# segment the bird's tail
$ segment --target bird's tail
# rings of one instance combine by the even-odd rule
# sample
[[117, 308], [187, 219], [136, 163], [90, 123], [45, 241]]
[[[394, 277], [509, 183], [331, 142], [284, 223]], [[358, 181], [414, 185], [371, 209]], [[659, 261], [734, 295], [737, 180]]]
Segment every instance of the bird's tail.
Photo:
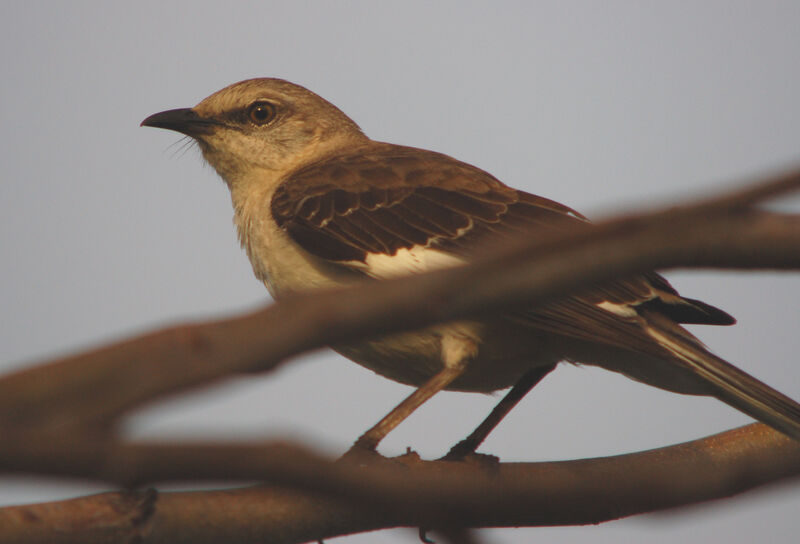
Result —
[[697, 340], [683, 329], [658, 319], [652, 319], [646, 328], [648, 334], [675, 357], [686, 365], [689, 370], [708, 384], [717, 398], [794, 439], [800, 441], [800, 404], [711, 353]]

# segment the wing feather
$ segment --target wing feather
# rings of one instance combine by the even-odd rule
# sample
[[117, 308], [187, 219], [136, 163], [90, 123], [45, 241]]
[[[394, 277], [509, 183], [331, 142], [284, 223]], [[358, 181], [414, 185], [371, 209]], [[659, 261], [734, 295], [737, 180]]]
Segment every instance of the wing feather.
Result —
[[[315, 256], [364, 272], [369, 255], [394, 256], [400, 249], [429, 248], [464, 258], [489, 239], [525, 235], [532, 237], [583, 226], [589, 228], [589, 222], [576, 211], [548, 199], [509, 188], [487, 173], [443, 155], [411, 148], [378, 144], [369, 149], [338, 156], [307, 167], [289, 177], [277, 190], [272, 201], [273, 216], [298, 245]], [[639, 310], [655, 311], [677, 322], [694, 323], [729, 324], [734, 321], [728, 314], [701, 302], [680, 297], [665, 279], [653, 272], [635, 278], [607, 283], [540, 308], [508, 314], [508, 318], [545, 331], [648, 353], [664, 351], [643, 330]]]

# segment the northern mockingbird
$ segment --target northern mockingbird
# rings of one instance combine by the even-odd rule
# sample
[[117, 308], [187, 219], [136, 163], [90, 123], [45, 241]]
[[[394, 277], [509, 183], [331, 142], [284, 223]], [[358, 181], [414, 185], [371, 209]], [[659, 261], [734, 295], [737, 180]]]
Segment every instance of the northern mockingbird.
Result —
[[[230, 187], [238, 236], [250, 259], [255, 274], [276, 299], [293, 292], [351, 284], [368, 278], [383, 279], [466, 263], [475, 249], [492, 239], [528, 233], [533, 236], [587, 222], [579, 213], [553, 201], [508, 187], [483, 170], [436, 152], [372, 141], [338, 108], [305, 88], [280, 79], [244, 80], [218, 91], [191, 108], [169, 110], [149, 116], [141, 125], [171, 129], [197, 141], [205, 159]], [[700, 301], [681, 297], [662, 276], [652, 273], [630, 280], [613, 282], [541, 307], [509, 312], [487, 319], [461, 321], [336, 347], [346, 357], [393, 380], [419, 388], [357, 441], [357, 445], [373, 450], [382, 438], [422, 403], [442, 389], [481, 392], [514, 387], [476, 431], [450, 451], [453, 457], [473, 451], [512, 406], [560, 361], [597, 365], [662, 389], [687, 394], [711, 395], [794, 438], [800, 440], [800, 405], [711, 353], [678, 323], [733, 324], [732, 316]]]

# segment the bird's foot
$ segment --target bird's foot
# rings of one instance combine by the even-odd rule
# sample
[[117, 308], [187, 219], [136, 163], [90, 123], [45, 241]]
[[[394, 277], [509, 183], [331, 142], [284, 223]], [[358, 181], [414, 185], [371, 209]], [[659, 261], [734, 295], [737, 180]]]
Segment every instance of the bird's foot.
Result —
[[455, 462], [461, 462], [473, 465], [485, 469], [496, 469], [499, 465], [499, 457], [489, 454], [477, 453], [473, 444], [467, 440], [462, 440], [450, 449], [446, 455], [439, 459], [440, 461]]
[[478, 446], [479, 445], [468, 439], [464, 439], [453, 446], [446, 455], [439, 459], [443, 461], [461, 461], [470, 455], [475, 455], [475, 451]]
[[350, 448], [337, 462], [358, 466], [374, 465], [386, 459], [381, 454], [377, 452], [375, 447], [363, 443], [359, 440], [354, 443]]

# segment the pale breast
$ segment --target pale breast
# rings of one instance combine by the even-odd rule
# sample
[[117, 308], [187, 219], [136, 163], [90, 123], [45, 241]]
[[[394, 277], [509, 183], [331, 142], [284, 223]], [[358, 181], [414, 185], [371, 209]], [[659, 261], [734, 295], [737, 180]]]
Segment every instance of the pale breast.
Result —
[[[235, 221], [241, 243], [248, 255], [256, 277], [263, 282], [275, 298], [295, 292], [353, 284], [369, 277], [386, 278], [460, 264], [460, 260], [431, 249], [413, 248], [400, 253], [392, 265], [374, 259], [357, 269], [329, 262], [314, 256], [300, 248], [272, 218], [270, 208], [272, 192], [266, 189], [260, 192], [251, 191], [245, 200], [234, 199]], [[532, 362], [527, 358], [512, 357], [495, 353], [483, 343], [484, 324], [468, 321], [435, 326], [419, 331], [392, 335], [347, 345], [338, 345], [335, 349], [355, 362], [393, 380], [412, 385], [419, 386], [443, 368], [442, 338], [448, 336], [467, 338], [478, 347], [463, 375], [447, 389], [475, 391], [490, 391], [512, 385]], [[543, 358], [549, 363], [552, 359], [552, 355], [539, 353], [537, 359]], [[499, 339], [498, 345], [506, 345], [505, 340]]]
[[264, 283], [272, 295], [277, 298], [288, 293], [313, 289], [339, 286], [354, 282], [357, 278], [352, 272], [311, 255], [295, 244], [284, 230], [275, 223], [269, 210], [272, 190], [249, 195], [246, 200], [234, 201], [235, 214], [234, 219], [242, 247], [246, 250], [256, 277]]

